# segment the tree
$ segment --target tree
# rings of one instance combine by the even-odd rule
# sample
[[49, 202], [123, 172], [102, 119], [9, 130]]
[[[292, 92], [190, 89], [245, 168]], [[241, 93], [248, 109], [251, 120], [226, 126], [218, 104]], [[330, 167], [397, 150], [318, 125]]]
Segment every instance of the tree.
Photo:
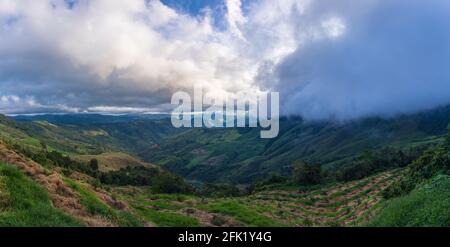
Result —
[[294, 182], [300, 185], [315, 185], [320, 183], [321, 181], [321, 166], [316, 164], [310, 164], [306, 162], [302, 161], [296, 161], [293, 166], [294, 166]]
[[161, 173], [160, 175], [155, 178], [153, 182], [152, 189], [154, 193], [165, 193], [169, 194], [178, 193], [188, 193], [192, 192], [190, 187], [182, 178], [172, 175], [168, 173]]
[[96, 159], [91, 159], [90, 164], [89, 164], [91, 169], [95, 171], [98, 171], [99, 167], [98, 160]]

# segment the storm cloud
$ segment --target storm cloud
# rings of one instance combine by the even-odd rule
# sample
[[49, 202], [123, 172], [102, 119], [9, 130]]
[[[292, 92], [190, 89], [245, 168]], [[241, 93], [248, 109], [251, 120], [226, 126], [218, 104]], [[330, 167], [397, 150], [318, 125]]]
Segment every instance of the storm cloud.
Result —
[[306, 44], [285, 59], [276, 67], [275, 78], [278, 82], [277, 87], [282, 93], [286, 112], [299, 113], [308, 118], [336, 118], [343, 119], [376, 115], [391, 115], [399, 113], [408, 113], [450, 103], [450, 26], [447, 21], [450, 13], [448, 1], [394, 0], [375, 4], [361, 13], [351, 14], [352, 8], [333, 13], [339, 16], [345, 16], [345, 34], [335, 39], [326, 39]]
[[449, 41], [450, 35], [448, 20], [450, 13], [449, 2], [444, 0], [366, 0], [282, 0], [234, 0], [214, 1], [216, 6], [207, 5], [199, 11], [192, 12], [171, 6], [170, 1], [144, 0], [123, 1], [119, 0], [1, 0], [0, 5], [0, 113], [72, 112], [147, 112], [168, 111], [171, 93], [180, 90], [191, 90], [195, 84], [202, 84], [208, 92], [233, 93], [240, 90], [263, 91], [280, 91], [281, 112], [285, 114], [300, 114], [311, 119], [332, 118], [345, 119], [373, 115], [389, 115], [415, 111], [450, 103]]

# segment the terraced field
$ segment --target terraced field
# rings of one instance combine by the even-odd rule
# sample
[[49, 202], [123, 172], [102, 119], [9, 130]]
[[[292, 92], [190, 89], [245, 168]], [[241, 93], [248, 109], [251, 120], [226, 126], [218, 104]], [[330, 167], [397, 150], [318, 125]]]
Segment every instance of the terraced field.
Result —
[[283, 191], [272, 191], [262, 192], [255, 195], [244, 201], [250, 208], [253, 205], [264, 205], [273, 209], [263, 213], [270, 217], [289, 225], [300, 226], [304, 225], [321, 226], [325, 225], [330, 226], [342, 226], [353, 225], [366, 220], [370, 218], [377, 205], [382, 198], [380, 192], [386, 188], [399, 177], [399, 171], [393, 171], [380, 174], [361, 180], [340, 185], [331, 186], [307, 192]]
[[401, 171], [396, 170], [382, 173], [360, 180], [347, 183], [330, 185], [310, 191], [288, 190], [266, 190], [247, 197], [206, 199], [193, 196], [175, 195], [149, 195], [145, 188], [136, 189], [126, 188], [116, 188], [115, 192], [128, 202], [144, 220], [159, 226], [174, 226], [175, 222], [183, 222], [182, 226], [326, 226], [349, 226], [362, 224], [372, 218], [380, 208], [379, 203], [382, 199], [380, 192], [399, 178]]

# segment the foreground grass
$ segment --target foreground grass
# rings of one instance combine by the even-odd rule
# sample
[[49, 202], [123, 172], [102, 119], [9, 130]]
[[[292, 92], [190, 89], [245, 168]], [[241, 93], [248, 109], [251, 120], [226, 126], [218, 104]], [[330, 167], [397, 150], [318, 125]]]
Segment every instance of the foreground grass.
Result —
[[79, 194], [81, 199], [81, 204], [87, 208], [88, 212], [94, 215], [98, 215], [111, 221], [115, 223], [120, 226], [130, 227], [134, 227], [143, 226], [140, 222], [135, 216], [128, 212], [113, 209], [99, 199], [97, 197], [94, 193], [87, 188], [80, 184], [74, 181], [69, 179], [65, 179], [65, 183], [69, 186]]
[[154, 210], [154, 209], [143, 207], [136, 207], [140, 215], [149, 221], [161, 227], [196, 227], [201, 226], [197, 219], [187, 216], [171, 212]]
[[202, 205], [197, 206], [201, 209], [215, 213], [218, 213], [230, 216], [243, 223], [251, 227], [270, 227], [283, 226], [282, 224], [275, 220], [269, 217], [265, 216], [246, 206], [236, 201], [231, 200], [225, 201]]
[[410, 194], [402, 197], [389, 200], [385, 202], [386, 206], [375, 219], [367, 225], [371, 226], [414, 227], [437, 227], [439, 226], [446, 227], [450, 226], [450, 219], [449, 215], [450, 209], [450, 202], [449, 198], [450, 186], [450, 176], [444, 175], [438, 175], [428, 183], [411, 192]]
[[81, 226], [82, 224], [60, 210], [53, 207], [49, 196], [44, 189], [21, 173], [18, 169], [10, 165], [0, 164], [0, 226], [25, 227], [48, 227]]

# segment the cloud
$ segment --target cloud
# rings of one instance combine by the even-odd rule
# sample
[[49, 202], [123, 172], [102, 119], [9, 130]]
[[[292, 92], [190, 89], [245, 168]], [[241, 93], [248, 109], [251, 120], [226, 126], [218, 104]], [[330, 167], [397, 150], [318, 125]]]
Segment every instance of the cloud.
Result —
[[239, 28], [239, 26], [244, 24], [246, 21], [246, 19], [243, 14], [242, 11], [241, 4], [242, 6], [241, 0], [224, 0], [226, 1], [227, 13], [227, 21], [231, 32], [240, 38], [243, 38], [243, 34]]
[[446, 21], [450, 12], [450, 3], [445, 1], [394, 0], [396, 1], [380, 1], [368, 8], [356, 9], [351, 8], [356, 1], [345, 1], [349, 8], [334, 12], [334, 15], [340, 16], [346, 24], [343, 35], [337, 35], [340, 24], [329, 28], [331, 36], [340, 36], [336, 39], [324, 39], [306, 44], [283, 60], [275, 69], [274, 78], [278, 83], [276, 87], [281, 91], [285, 112], [300, 114], [308, 118], [333, 118], [344, 119], [376, 115], [389, 116], [400, 113], [408, 113], [450, 103], [450, 70], [446, 68], [450, 61], [450, 28]]
[[[373, 0], [344, 0], [340, 1], [324, 0], [223, 0], [218, 12], [208, 7], [194, 14], [171, 7], [158, 0], [79, 0], [75, 1], [57, 0], [1, 0], [0, 8], [0, 96], [9, 97], [13, 94], [21, 100], [14, 102], [1, 98], [0, 112], [7, 113], [54, 111], [96, 111], [127, 112], [167, 111], [171, 94], [178, 90], [192, 91], [194, 84], [202, 84], [207, 91], [232, 93], [240, 90], [255, 91], [275, 90], [281, 92], [282, 113], [301, 114], [309, 118], [351, 118], [376, 114], [391, 114], [418, 110], [449, 102], [449, 77], [446, 71], [449, 32], [445, 18], [449, 13], [448, 3], [444, 1], [395, 0], [391, 1]], [[218, 26], [217, 18], [223, 18], [226, 27]]]
[[[99, 105], [136, 106], [152, 105], [170, 102], [170, 96], [173, 91], [189, 88], [196, 83], [202, 83], [209, 88], [235, 90], [244, 86], [250, 86], [246, 60], [241, 58], [231, 41], [228, 33], [223, 33], [214, 29], [207, 14], [200, 16], [191, 16], [177, 12], [158, 1], [80, 0], [70, 8], [65, 1], [15, 1], [5, 0], [0, 7], [0, 21], [3, 25], [0, 31], [0, 82], [2, 86], [2, 93], [34, 96], [37, 101], [47, 104], [63, 103], [83, 108]], [[13, 17], [17, 19], [12, 24], [9, 20]]]

